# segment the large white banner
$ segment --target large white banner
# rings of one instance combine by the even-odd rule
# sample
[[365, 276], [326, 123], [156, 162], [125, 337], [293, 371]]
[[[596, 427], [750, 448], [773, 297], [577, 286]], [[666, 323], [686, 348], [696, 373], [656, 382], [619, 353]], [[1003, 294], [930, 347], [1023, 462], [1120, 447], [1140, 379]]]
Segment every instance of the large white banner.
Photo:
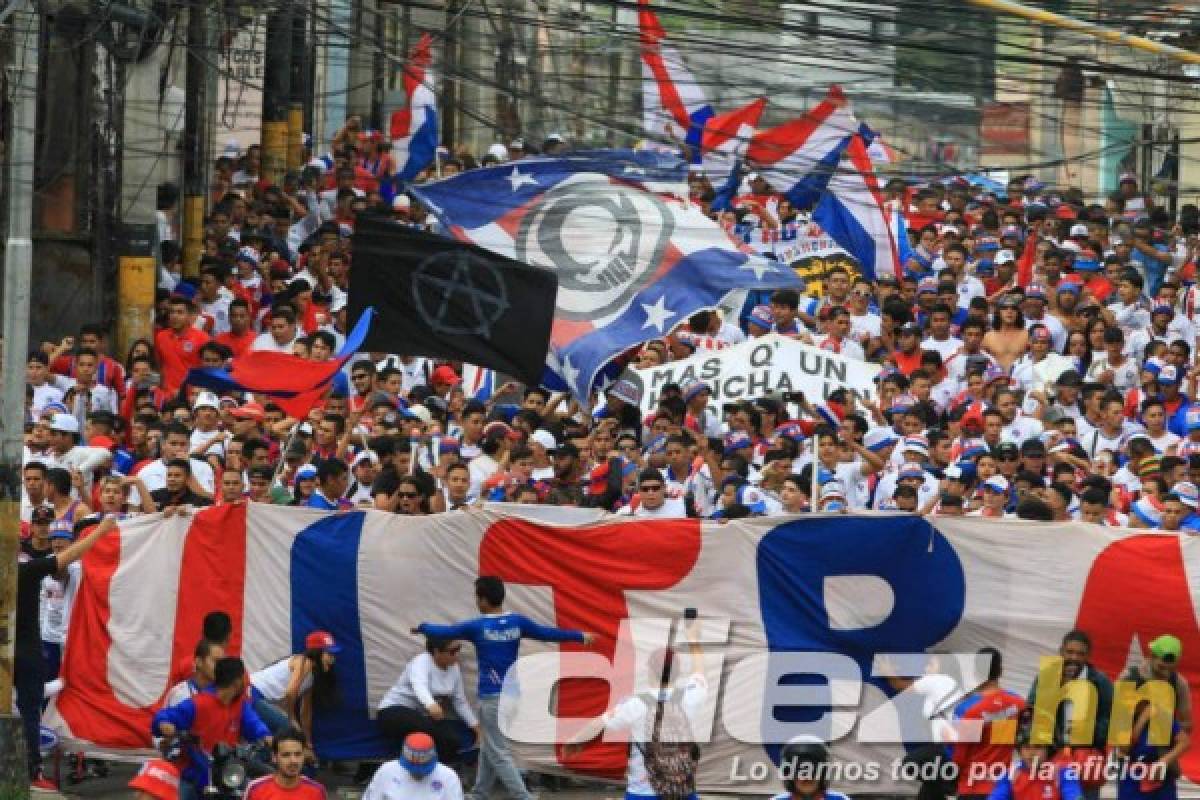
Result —
[[[830, 738], [836, 759], [864, 771], [838, 783], [855, 792], [912, 791], [893, 771], [899, 755], [897, 711], [905, 701], [879, 675], [883, 664], [907, 664], [897, 653], [944, 653], [937, 670], [969, 689], [978, 679], [953, 656], [993, 645], [1005, 655], [1002, 685], [1025, 696], [1043, 656], [1054, 654], [1065, 631], [1082, 627], [1095, 642], [1090, 663], [1113, 678], [1163, 632], [1182, 640], [1182, 671], [1200, 692], [1200, 670], [1192, 668], [1200, 645], [1194, 601], [1200, 582], [1200, 537], [1133, 533], [1076, 523], [1046, 524], [977, 519], [927, 519], [905, 514], [828, 515], [742, 520], [722, 525], [694, 520], [630, 520], [569, 508], [508, 506], [425, 517], [402, 517], [375, 511], [331, 514], [304, 509], [251, 505], [214, 508], [188, 519], [147, 516], [127, 521], [88, 555], [71, 620], [63, 670], [65, 687], [49, 717], [61, 735], [115, 749], [148, 748], [150, 716], [191, 655], [204, 613], [222, 608], [236, 623], [232, 647], [254, 670], [299, 649], [311, 629], [329, 630], [343, 647], [337, 665], [340, 706], [316, 719], [317, 749], [326, 758], [386, 755], [372, 716], [385, 692], [424, 643], [408, 630], [422, 621], [445, 623], [475, 617], [473, 581], [480, 573], [501, 576], [509, 588], [507, 607], [547, 624], [597, 633], [595, 648], [564, 644], [559, 651], [589, 657], [588, 680], [569, 679], [558, 685], [551, 733], [564, 738], [575, 729], [569, 721], [598, 715], [635, 690], [632, 676], [645, 676], [621, 630], [635, 628], [641, 657], [656, 647], [655, 636], [693, 607], [703, 621], [703, 671], [711, 690], [695, 731], [702, 741], [701, 789], [766, 794], [778, 786], [760, 775], [781, 742], [806, 731]], [[534, 768], [619, 778], [625, 766], [625, 744], [592, 745], [576, 756], [536, 743], [519, 745], [520, 756]], [[578, 677], [567, 661], [536, 659], [557, 646], [527, 642], [520, 698], [527, 713], [549, 708], [538, 693], [554, 683], [556, 665]], [[461, 660], [474, 687], [474, 659], [469, 646]], [[536, 742], [536, 720], [512, 735]], [[1200, 762], [1192, 754], [1183, 762], [1187, 775], [1200, 775]], [[839, 676], [826, 684], [815, 673]]]
[[699, 352], [690, 358], [647, 369], [629, 369], [623, 375], [641, 388], [641, 409], [648, 413], [656, 407], [662, 387], [669, 383], [683, 384], [696, 379], [706, 383], [713, 389], [713, 401], [719, 404], [750, 399], [769, 393], [803, 392], [810, 402], [822, 401], [833, 391], [840, 388], [849, 389], [861, 397], [874, 399], [878, 391], [874, 381], [880, 370], [879, 366], [816, 348], [777, 334], [770, 334], [721, 350]]

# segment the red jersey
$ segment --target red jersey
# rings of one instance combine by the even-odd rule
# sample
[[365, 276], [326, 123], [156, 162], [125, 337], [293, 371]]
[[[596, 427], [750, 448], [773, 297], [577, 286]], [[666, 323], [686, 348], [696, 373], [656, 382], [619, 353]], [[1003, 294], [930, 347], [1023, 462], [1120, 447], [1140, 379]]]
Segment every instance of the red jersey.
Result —
[[967, 727], [966, 723], [983, 724], [978, 732], [972, 727], [968, 732], [978, 741], [953, 745], [952, 758], [959, 768], [958, 794], [990, 794], [995, 782], [986, 778], [972, 781], [971, 764], [988, 764], [988, 769], [982, 771], [984, 775], [998, 774], [1003, 771], [994, 765], [1009, 765], [1013, 757], [1015, 737], [1019, 716], [1026, 704], [1022, 697], [1006, 690], [995, 688], [971, 694], [955, 707], [954, 716], [961, 729]]
[[253, 780], [247, 787], [244, 796], [245, 800], [325, 800], [327, 794], [325, 789], [320, 783], [307, 777], [301, 776], [297, 785], [291, 788], [286, 788], [280, 785], [273, 774]]
[[199, 350], [210, 338], [206, 333], [191, 326], [178, 334], [170, 329], [162, 329], [155, 333], [155, 347], [161, 367], [161, 384], [163, 389], [171, 393], [178, 391], [186, 376], [188, 370], [200, 365]]
[[232, 352], [233, 357], [238, 357], [248, 350], [257, 336], [253, 330], [248, 328], [243, 334], [239, 335], [233, 333], [232, 331], [220, 334], [215, 339], [216, 343], [226, 347]]
[[918, 348], [911, 354], [906, 354], [901, 351], [897, 350], [893, 352], [891, 358], [895, 363], [897, 368], [903, 375], [908, 376], [920, 368], [923, 351]]

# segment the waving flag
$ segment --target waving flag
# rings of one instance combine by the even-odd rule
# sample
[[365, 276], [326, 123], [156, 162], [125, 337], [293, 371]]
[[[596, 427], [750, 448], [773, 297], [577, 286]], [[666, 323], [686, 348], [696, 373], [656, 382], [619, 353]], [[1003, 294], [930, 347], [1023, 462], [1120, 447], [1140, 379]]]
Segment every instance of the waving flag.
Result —
[[390, 129], [397, 180], [404, 182], [412, 180], [433, 161], [438, 141], [438, 121], [436, 99], [431, 88], [433, 79], [430, 73], [432, 36], [426, 32], [411, 52], [403, 71], [403, 82], [407, 103], [405, 107], [392, 113]]
[[656, 15], [649, 7], [649, 0], [639, 0], [639, 24], [643, 81], [642, 85], [644, 128], [647, 136], [684, 142], [690, 146], [694, 160], [698, 163], [700, 156], [700, 140], [705, 124], [713, 115], [713, 109], [707, 103], [702, 89], [684, 64], [682, 57], [676, 49], [665, 44], [666, 35]]
[[214, 368], [196, 368], [189, 371], [185, 380], [186, 384], [210, 389], [219, 393], [245, 392], [268, 396], [291, 417], [303, 418], [324, 396], [334, 377], [363, 345], [375, 312], [368, 308], [347, 337], [344, 346], [335, 358], [322, 362], [314, 361], [290, 354], [270, 351], [249, 351], [234, 359], [229, 370]]
[[913, 258], [914, 252], [908, 233], [907, 221], [902, 211], [897, 209], [892, 212], [892, 235], [897, 247], [897, 259], [902, 269], [906, 267], [910, 259]]
[[903, 279], [903, 269], [893, 231], [891, 217], [888, 213], [867, 150], [867, 143], [862, 135], [855, 133], [840, 150], [839, 163], [813, 213], [813, 220], [844, 249], [858, 261], [864, 277], [872, 281], [881, 270], [892, 271], [898, 279]]
[[834, 85], [820, 104], [800, 117], [772, 129], [755, 134], [746, 153], [746, 161], [798, 209], [811, 209], [822, 195], [830, 177], [837, 167], [841, 149], [847, 138], [859, 130], [859, 126], [840, 87]]
[[462, 369], [462, 388], [465, 396], [483, 402], [490, 400], [496, 389], [496, 372], [492, 369], [478, 366], [464, 362]]
[[630, 347], [665, 335], [695, 311], [717, 307], [731, 290], [799, 287], [799, 281], [790, 269], [741, 250], [713, 220], [687, 201], [687, 164], [677, 158], [648, 152], [600, 151], [553, 159], [533, 159], [462, 173], [446, 180], [413, 188], [413, 193], [443, 221], [451, 235], [531, 265], [555, 269], [559, 284], [547, 364], [577, 396], [586, 398], [603, 364]]
[[760, 98], [742, 107], [730, 112], [713, 116], [705, 124], [701, 139], [701, 151], [705, 167], [709, 174], [726, 172], [733, 161], [743, 157], [757, 129], [758, 124], [767, 102], [765, 98]]
[[[1091, 665], [1109, 675], [1121, 674], [1135, 652], [1166, 630], [1181, 639], [1184, 653], [1200, 652], [1195, 603], [1200, 573], [1200, 540], [1183, 534], [1115, 530], [1079, 522], [1043, 523], [897, 514], [813, 515], [714, 522], [617, 518], [578, 508], [511, 506], [407, 518], [374, 510], [337, 513], [257, 504], [236, 504], [182, 516], [143, 515], [124, 520], [85, 557], [62, 656], [64, 686], [46, 720], [67, 742], [149, 749], [150, 716], [192, 655], [206, 612], [224, 609], [234, 622], [230, 649], [254, 671], [301, 650], [310, 630], [328, 630], [342, 648], [337, 661], [338, 703], [314, 712], [315, 749], [322, 758], [360, 760], [390, 755], [374, 717], [383, 696], [425, 644], [409, 630], [421, 621], [448, 622], [476, 616], [471, 583], [480, 574], [497, 575], [510, 586], [511, 610], [557, 626], [597, 632], [596, 644], [574, 668], [562, 656], [581, 646], [522, 647], [519, 711], [506, 728], [525, 765], [619, 779], [627, 762], [629, 742], [594, 742], [577, 755], [525, 740], [522, 713], [548, 709], [551, 688], [559, 696], [548, 732], [569, 730], [562, 718], [593, 717], [638, 691], [648, 655], [662, 647], [649, 632], [617, 646], [618, 631], [678, 617], [686, 607], [699, 608], [710, 699], [694, 730], [701, 742], [698, 790], [752, 797], [779, 788], [775, 770], [739, 772], [736, 764], [770, 763], [780, 744], [803, 732], [829, 738], [836, 763], [881, 764], [878, 774], [835, 772], [838, 788], [874, 795], [912, 795], [913, 783], [898, 783], [892, 763], [903, 754], [896, 722], [910, 711], [928, 732], [919, 696], [900, 697], [874, 666], [881, 654], [939, 652], [943, 673], [969, 691], [985, 677], [952, 654], [973, 654], [985, 643], [1003, 652], [1005, 686], [1024, 695], [1039, 677], [1040, 658], [1056, 655], [1062, 634], [1079, 627], [1092, 638]], [[820, 671], [837, 659], [843, 681], [809, 681], [800, 695], [790, 675], [813, 672], [785, 659], [820, 653]], [[1200, 778], [1200, 750], [1194, 748], [1180, 760], [1184, 776]], [[468, 692], [475, 688], [475, 658], [461, 663]], [[1200, 689], [1200, 671], [1181, 671], [1194, 696]]]

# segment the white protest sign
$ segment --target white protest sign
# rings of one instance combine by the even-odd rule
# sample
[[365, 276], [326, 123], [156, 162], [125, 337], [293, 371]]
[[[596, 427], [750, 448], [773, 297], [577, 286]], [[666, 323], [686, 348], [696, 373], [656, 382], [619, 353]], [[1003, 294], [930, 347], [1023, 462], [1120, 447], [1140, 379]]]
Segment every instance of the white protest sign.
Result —
[[875, 399], [876, 393], [874, 379], [881, 369], [878, 365], [852, 359], [775, 334], [769, 334], [726, 349], [702, 352], [689, 358], [648, 369], [629, 369], [622, 375], [641, 388], [641, 410], [648, 413], [656, 407], [662, 387], [669, 383], [684, 384], [695, 379], [707, 383], [713, 390], [713, 402], [723, 403], [755, 398], [770, 393], [803, 392], [809, 401], [823, 400], [837, 388], [849, 389], [861, 397]]

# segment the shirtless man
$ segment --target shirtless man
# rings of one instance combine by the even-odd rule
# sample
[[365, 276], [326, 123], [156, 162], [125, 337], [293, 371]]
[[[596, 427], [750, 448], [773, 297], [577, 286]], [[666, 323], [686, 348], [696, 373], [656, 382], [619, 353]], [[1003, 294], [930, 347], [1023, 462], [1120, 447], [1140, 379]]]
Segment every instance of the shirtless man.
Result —
[[1028, 336], [1019, 307], [1020, 297], [1014, 294], [1006, 294], [999, 299], [997, 312], [993, 324], [993, 329], [985, 335], [982, 344], [982, 349], [994, 357], [1004, 371], [1008, 372], [1014, 363], [1026, 350], [1028, 343]]

